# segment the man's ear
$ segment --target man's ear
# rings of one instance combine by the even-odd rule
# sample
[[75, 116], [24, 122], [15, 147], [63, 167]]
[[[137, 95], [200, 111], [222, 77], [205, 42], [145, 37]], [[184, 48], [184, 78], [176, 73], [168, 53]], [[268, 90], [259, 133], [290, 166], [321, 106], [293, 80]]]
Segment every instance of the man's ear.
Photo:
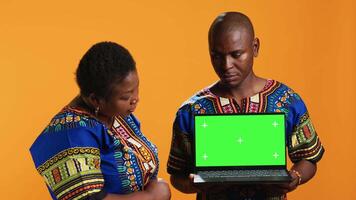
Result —
[[260, 42], [258, 38], [256, 37], [253, 42], [253, 53], [254, 57], [257, 57], [259, 52]]

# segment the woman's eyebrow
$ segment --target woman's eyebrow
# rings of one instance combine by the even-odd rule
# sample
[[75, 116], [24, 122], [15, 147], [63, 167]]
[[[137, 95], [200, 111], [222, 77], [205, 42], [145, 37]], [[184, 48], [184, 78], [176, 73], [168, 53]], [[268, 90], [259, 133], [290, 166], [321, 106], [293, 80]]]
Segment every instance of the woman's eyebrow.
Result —
[[128, 90], [123, 92], [121, 92], [125, 94], [126, 93], [132, 93], [134, 91], [132, 90]]

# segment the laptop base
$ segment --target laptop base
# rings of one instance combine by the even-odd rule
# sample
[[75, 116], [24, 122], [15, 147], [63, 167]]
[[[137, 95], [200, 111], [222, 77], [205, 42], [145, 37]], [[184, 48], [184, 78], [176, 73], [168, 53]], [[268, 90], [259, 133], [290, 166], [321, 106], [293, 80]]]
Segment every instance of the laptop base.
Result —
[[[287, 183], [291, 181], [291, 178], [289, 174], [285, 173], [285, 175], [277, 176], [248, 176], [250, 177], [242, 176], [210, 176], [210, 174], [208, 177], [206, 172], [197, 172], [197, 173], [194, 177], [193, 183], [197, 185], [210, 183], [219, 184], [276, 184]], [[281, 170], [285, 172], [287, 171], [285, 170]]]

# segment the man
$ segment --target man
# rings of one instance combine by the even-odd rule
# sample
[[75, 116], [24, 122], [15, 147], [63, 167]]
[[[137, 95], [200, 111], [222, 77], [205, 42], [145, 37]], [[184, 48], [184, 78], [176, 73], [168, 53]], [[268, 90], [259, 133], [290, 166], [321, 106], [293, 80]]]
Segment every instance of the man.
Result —
[[[174, 187], [184, 193], [198, 193], [197, 199], [285, 199], [287, 193], [310, 180], [315, 174], [317, 169], [316, 162], [320, 160], [323, 154], [324, 150], [310, 120], [306, 107], [300, 96], [287, 86], [277, 81], [258, 77], [253, 70], [253, 61], [258, 55], [260, 44], [259, 39], [255, 37], [252, 23], [246, 15], [236, 12], [228, 12], [218, 16], [211, 25], [209, 32], [209, 46], [211, 61], [215, 71], [220, 80], [212, 85], [200, 91], [183, 104], [177, 113], [173, 129], [173, 134], [170, 154], [167, 166], [168, 173], [171, 174], [171, 182]], [[292, 178], [291, 183], [272, 186], [229, 186], [205, 188], [197, 188], [192, 185], [193, 171], [192, 139], [194, 132], [194, 115], [204, 113], [247, 113], [250, 112], [284, 112], [287, 120], [286, 130], [287, 136], [288, 153], [293, 165], [289, 171]], [[220, 136], [216, 136], [216, 142], [219, 142]]]

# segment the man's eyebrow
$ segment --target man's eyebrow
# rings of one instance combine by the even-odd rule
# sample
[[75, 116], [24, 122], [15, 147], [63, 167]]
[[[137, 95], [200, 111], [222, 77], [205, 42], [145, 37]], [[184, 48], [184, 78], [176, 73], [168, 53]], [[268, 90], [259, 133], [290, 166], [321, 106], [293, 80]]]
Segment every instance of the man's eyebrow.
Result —
[[240, 49], [236, 49], [238, 50], [234, 50], [230, 52], [229, 53], [229, 54], [238, 53], [242, 52], [244, 50]]
[[[228, 54], [238, 53], [244, 51], [241, 49], [237, 49], [232, 51], [231, 51], [227, 53], [226, 52], [226, 56]], [[217, 54], [221, 54], [225, 55], [225, 54], [216, 50], [211, 50], [211, 53]]]

